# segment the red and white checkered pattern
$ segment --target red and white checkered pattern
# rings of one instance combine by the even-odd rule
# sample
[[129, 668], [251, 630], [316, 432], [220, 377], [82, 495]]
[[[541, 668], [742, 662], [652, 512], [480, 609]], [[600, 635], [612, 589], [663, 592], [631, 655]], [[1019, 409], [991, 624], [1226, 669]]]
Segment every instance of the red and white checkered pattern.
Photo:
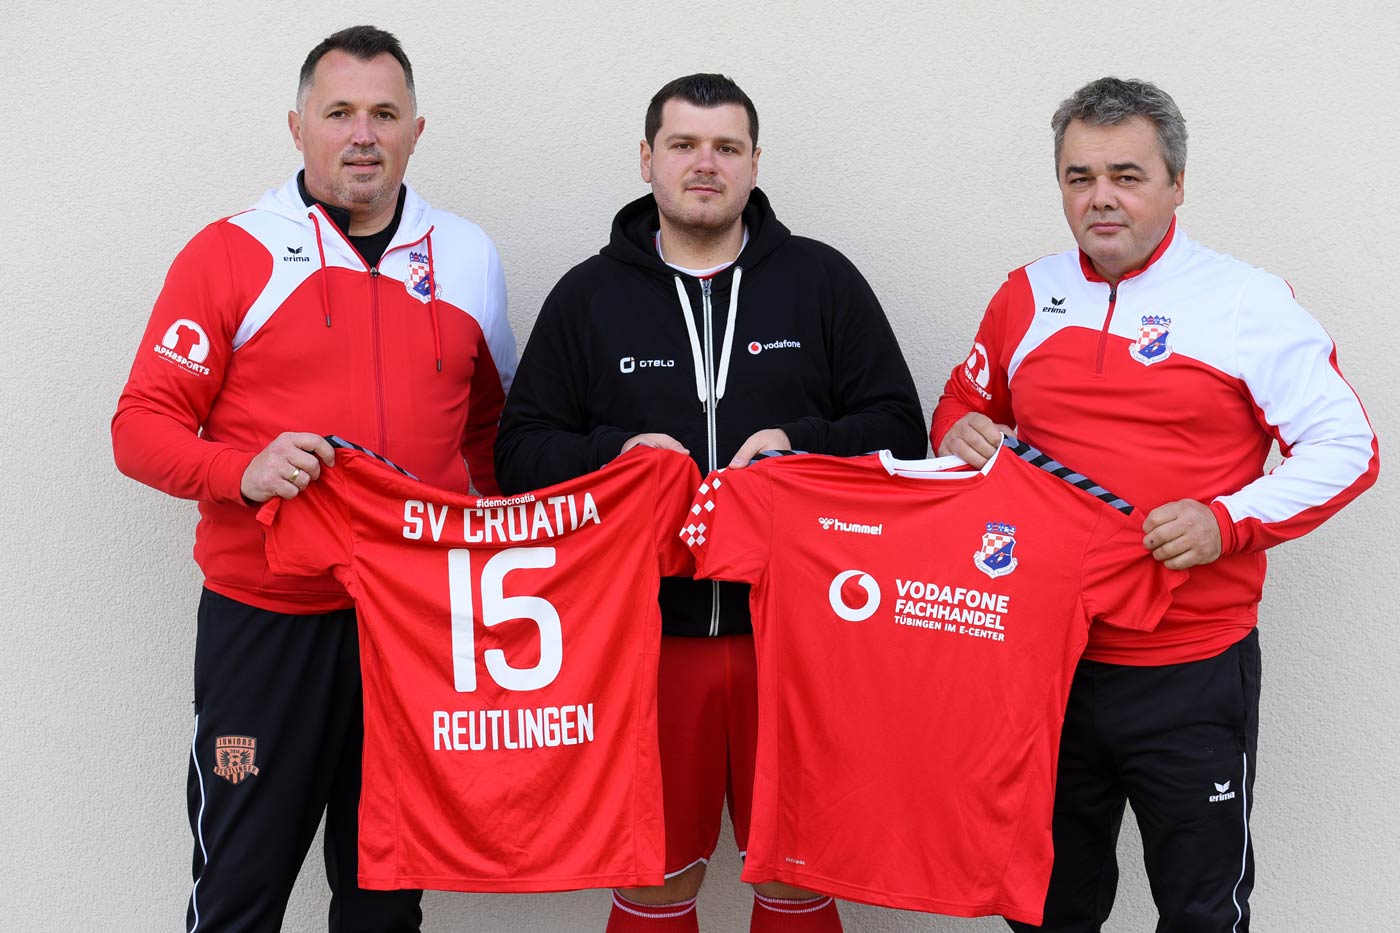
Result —
[[[716, 507], [712, 497], [713, 491], [721, 488], [722, 482], [719, 475], [723, 470], [712, 473], [700, 486], [690, 510], [691, 514], [697, 518], [701, 518]], [[680, 529], [680, 537], [692, 548], [705, 543], [707, 526], [704, 522], [691, 521]]]
[[990, 556], [1000, 550], [1009, 543], [1015, 542], [1012, 535], [997, 533], [987, 533], [983, 535], [981, 553], [984, 556]]

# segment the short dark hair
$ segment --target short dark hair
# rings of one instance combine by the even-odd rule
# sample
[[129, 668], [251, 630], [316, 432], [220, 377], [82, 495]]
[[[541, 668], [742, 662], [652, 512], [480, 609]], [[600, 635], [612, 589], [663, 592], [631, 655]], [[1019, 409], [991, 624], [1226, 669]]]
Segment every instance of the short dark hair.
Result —
[[398, 40], [393, 34], [373, 26], [361, 25], [343, 29], [329, 36], [312, 49], [301, 66], [296, 102], [297, 112], [301, 111], [314, 80], [315, 70], [320, 60], [331, 51], [343, 51], [362, 61], [369, 61], [384, 53], [390, 54], [402, 67], [412, 106], [416, 113], [416, 97], [412, 67], [407, 56]]
[[679, 99], [699, 107], [708, 108], [731, 104], [742, 105], [747, 113], [752, 146], [757, 146], [759, 123], [755, 105], [734, 80], [722, 74], [698, 73], [672, 80], [661, 88], [652, 98], [646, 113], [644, 129], [645, 139], [649, 145], [654, 145], [662, 120], [662, 111], [666, 102], [673, 99]]
[[1187, 151], [1187, 132], [1184, 118], [1171, 96], [1151, 82], [1109, 76], [1090, 82], [1061, 103], [1052, 118], [1055, 163], [1057, 172], [1065, 132], [1071, 121], [1078, 120], [1090, 126], [1117, 125], [1134, 117], [1143, 117], [1154, 124], [1158, 145], [1169, 173], [1174, 180], [1184, 169]]

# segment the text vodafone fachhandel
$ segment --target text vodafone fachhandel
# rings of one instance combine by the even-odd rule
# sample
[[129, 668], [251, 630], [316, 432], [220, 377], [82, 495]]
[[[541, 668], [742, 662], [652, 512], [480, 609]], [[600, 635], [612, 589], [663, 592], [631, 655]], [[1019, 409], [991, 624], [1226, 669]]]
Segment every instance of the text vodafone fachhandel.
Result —
[[961, 634], [1004, 641], [1004, 617], [1009, 608], [1010, 598], [1007, 594], [996, 594], [974, 589], [943, 586], [930, 582], [897, 579], [894, 621], [898, 624], [937, 631], [951, 628], [956, 623]]

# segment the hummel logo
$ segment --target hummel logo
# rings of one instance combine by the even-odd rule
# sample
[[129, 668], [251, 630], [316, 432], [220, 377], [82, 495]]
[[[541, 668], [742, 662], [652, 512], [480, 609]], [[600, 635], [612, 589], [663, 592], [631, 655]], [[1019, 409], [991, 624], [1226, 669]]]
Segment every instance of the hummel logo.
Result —
[[1208, 798], [1209, 802], [1214, 803], [1230, 800], [1235, 798], [1236, 794], [1230, 790], [1231, 782], [1228, 781], [1223, 783], [1214, 783], [1214, 787], [1217, 793]]
[[310, 262], [310, 257], [302, 255], [304, 247], [297, 247], [295, 248], [288, 246], [287, 251], [290, 255], [282, 257], [283, 261], [306, 262]]
[[1048, 306], [1043, 306], [1039, 311], [1044, 312], [1062, 314], [1066, 313], [1066, 309], [1063, 307], [1068, 297], [1056, 298], [1052, 296], [1050, 300], [1051, 304]]
[[883, 535], [883, 524], [872, 525], [868, 524], [849, 523], [839, 519], [826, 517], [818, 518], [819, 523], [824, 530], [835, 530], [852, 533], [872, 535]]

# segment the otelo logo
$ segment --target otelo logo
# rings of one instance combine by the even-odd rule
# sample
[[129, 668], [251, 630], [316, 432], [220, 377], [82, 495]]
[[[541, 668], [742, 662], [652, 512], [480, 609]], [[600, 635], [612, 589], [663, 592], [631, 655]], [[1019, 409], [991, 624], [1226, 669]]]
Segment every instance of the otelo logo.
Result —
[[831, 607], [838, 617], [848, 622], [861, 622], [871, 617], [878, 609], [881, 597], [880, 589], [876, 581], [867, 573], [857, 570], [848, 570], [837, 574], [830, 584], [828, 594]]

